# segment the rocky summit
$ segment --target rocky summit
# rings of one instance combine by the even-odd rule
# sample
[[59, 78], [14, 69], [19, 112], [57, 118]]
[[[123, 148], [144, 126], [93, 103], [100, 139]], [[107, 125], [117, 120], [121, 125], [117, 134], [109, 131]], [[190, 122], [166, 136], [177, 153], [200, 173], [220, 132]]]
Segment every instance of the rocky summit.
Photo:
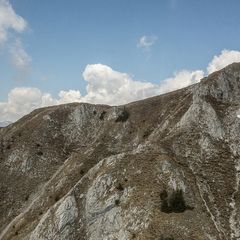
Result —
[[214, 73], [203, 79], [197, 84], [173, 92], [121, 106], [94, 105], [83, 103], [75, 103], [44, 108], [36, 110], [11, 125], [0, 129], [0, 240], [132, 240], [240, 240], [240, 234], [240, 71], [240, 63], [234, 63], [219, 71]]

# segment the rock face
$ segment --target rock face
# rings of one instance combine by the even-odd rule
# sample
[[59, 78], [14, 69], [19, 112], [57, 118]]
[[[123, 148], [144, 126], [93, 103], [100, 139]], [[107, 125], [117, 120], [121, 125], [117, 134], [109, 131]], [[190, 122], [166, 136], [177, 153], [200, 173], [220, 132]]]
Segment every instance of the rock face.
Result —
[[236, 63], [205, 78], [198, 84], [170, 93], [121, 106], [113, 107], [103, 105], [77, 104], [60, 105], [36, 110], [13, 124], [0, 130], [0, 240], [16, 239], [25, 240], [84, 240], [125, 240], [129, 239], [176, 240], [236, 240], [240, 239], [240, 118], [240, 64]]

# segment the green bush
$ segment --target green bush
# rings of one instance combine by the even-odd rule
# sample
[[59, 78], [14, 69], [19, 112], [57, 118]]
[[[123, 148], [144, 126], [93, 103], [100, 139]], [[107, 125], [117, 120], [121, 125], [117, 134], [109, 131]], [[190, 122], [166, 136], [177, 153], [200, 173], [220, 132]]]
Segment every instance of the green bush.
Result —
[[102, 120], [104, 119], [106, 112], [107, 111], [102, 111], [102, 113], [100, 115], [99, 119]]
[[190, 207], [186, 205], [183, 195], [183, 191], [181, 190], [174, 190], [169, 196], [166, 190], [164, 190], [160, 193], [161, 203], [161, 211], [167, 213], [173, 213], [171, 212], [177, 213], [181, 213], [187, 210], [193, 210], [193, 207]]
[[116, 122], [124, 122], [128, 120], [129, 116], [130, 115], [128, 111], [124, 108], [122, 112], [120, 113], [115, 121]]

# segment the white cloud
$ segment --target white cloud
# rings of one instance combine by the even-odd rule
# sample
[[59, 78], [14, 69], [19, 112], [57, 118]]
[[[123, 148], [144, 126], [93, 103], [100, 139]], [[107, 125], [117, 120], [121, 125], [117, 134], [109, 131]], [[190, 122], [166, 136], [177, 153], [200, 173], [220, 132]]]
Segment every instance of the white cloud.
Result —
[[27, 26], [27, 22], [20, 16], [16, 14], [8, 0], [0, 0], [0, 43], [1, 45], [5, 43], [7, 40], [8, 36], [8, 32], [9, 30], [13, 30], [17, 32], [21, 32], [25, 30]]
[[[100, 64], [91, 64], [86, 66], [85, 70], [83, 72], [83, 79], [87, 82], [86, 95], [82, 96], [79, 90], [59, 91], [58, 98], [54, 98], [50, 93], [44, 93], [36, 88], [16, 88], [11, 90], [8, 95], [8, 100], [5, 102], [0, 102], [0, 121], [14, 121], [24, 115], [36, 108], [52, 105], [73, 102], [83, 102], [98, 103], [114, 105], [118, 105], [156, 95], [172, 91], [199, 82], [200, 79], [204, 77], [204, 71], [200, 70], [193, 71], [183, 70], [176, 73], [171, 77], [166, 79], [158, 84], [154, 84], [150, 82], [144, 82], [135, 80], [127, 73], [117, 71], [106, 65]], [[239, 61], [237, 56], [240, 52], [235, 51], [223, 50], [219, 56], [215, 56], [208, 66], [207, 71], [210, 72], [213, 67], [217, 70], [219, 68], [236, 61]]]
[[8, 120], [13, 121], [35, 109], [36, 108], [41, 106], [41, 104], [42, 94], [40, 90], [36, 88], [14, 88], [9, 92], [8, 96], [8, 100], [9, 101], [0, 103], [0, 109], [1, 121], [5, 121]]
[[13, 66], [18, 70], [24, 72], [28, 72], [30, 68], [31, 61], [31, 57], [27, 54], [22, 45], [21, 41], [18, 38], [12, 45], [10, 48], [11, 60]]
[[40, 89], [31, 87], [19, 87], [11, 90], [8, 95], [8, 100], [5, 102], [0, 102], [0, 121], [14, 121], [27, 114], [37, 108], [54, 105], [72, 102], [80, 102], [80, 92], [74, 90], [64, 91], [60, 91], [58, 99], [53, 98], [51, 94], [47, 93], [43, 93]]
[[181, 71], [174, 74], [174, 76], [163, 81], [161, 85], [160, 83], [161, 94], [162, 93], [168, 92], [183, 88], [196, 83], [201, 79], [204, 77], [204, 72], [200, 70], [192, 71], [185, 70], [181, 70]]
[[226, 49], [222, 51], [220, 55], [216, 56], [214, 56], [213, 60], [210, 62], [207, 68], [208, 75], [209, 74], [213, 72], [217, 71], [234, 62], [240, 62], [240, 51], [230, 50], [226, 50]]
[[[0, 0], [0, 45], [3, 49], [7, 45], [9, 48], [9, 52], [11, 61], [13, 68], [17, 70], [18, 72], [17, 76], [25, 77], [25, 74], [29, 72], [31, 60], [30, 56], [27, 53], [24, 49], [21, 40], [17, 37], [17, 33], [21, 33], [27, 29], [27, 24], [26, 20], [21, 17], [22, 16], [17, 15], [9, 1], [10, 0]], [[11, 38], [9, 36], [11, 32]]]
[[23, 87], [19, 88], [15, 88], [10, 91], [7, 102], [0, 102], [0, 121], [13, 121], [30, 112], [36, 108], [53, 105], [74, 102], [82, 102], [99, 103], [113, 105], [117, 105], [122, 104], [156, 95], [178, 89], [178, 88], [185, 87], [198, 81], [202, 76], [202, 71], [191, 72], [186, 70], [175, 74], [173, 78], [166, 79], [166, 80], [159, 84], [155, 84], [148, 82], [135, 81], [129, 74], [116, 71], [108, 66], [100, 64], [93, 64], [91, 65], [87, 65], [83, 73], [84, 80], [88, 82], [87, 88], [87, 92], [85, 96], [81, 96], [80, 90], [59, 91], [58, 98], [53, 98], [51, 94], [42, 92], [36, 88], [27, 88]]
[[108, 104], [115, 105], [121, 104], [146, 97], [148, 92], [157, 93], [157, 90], [155, 89], [155, 85], [149, 82], [142, 82], [133, 80], [130, 75], [120, 72], [114, 70], [108, 66], [100, 64], [94, 64], [90, 65], [87, 65], [83, 73], [84, 80], [88, 82], [87, 89], [87, 94], [81, 99], [87, 102]]
[[87, 94], [81, 100], [86, 102], [99, 103], [114, 105], [118, 105], [152, 96], [182, 88], [194, 83], [200, 80], [204, 75], [202, 71], [190, 71], [184, 70], [180, 72], [175, 74], [174, 77], [166, 79], [159, 84], [155, 84], [148, 82], [143, 82], [134, 80], [131, 76], [126, 73], [119, 72], [114, 70], [108, 66], [100, 64], [94, 64], [92, 65], [87, 65], [83, 73], [84, 80], [88, 82], [87, 89]]
[[59, 95], [59, 100], [57, 101], [59, 105], [60, 104], [61, 104], [73, 102], [80, 102], [81, 100], [81, 95], [80, 91], [76, 90], [62, 91], [64, 90], [60, 91], [58, 95]]
[[149, 50], [152, 45], [154, 45], [158, 38], [155, 36], [149, 36], [143, 35], [145, 36], [140, 37], [139, 41], [138, 39], [137, 47], [147, 50]]

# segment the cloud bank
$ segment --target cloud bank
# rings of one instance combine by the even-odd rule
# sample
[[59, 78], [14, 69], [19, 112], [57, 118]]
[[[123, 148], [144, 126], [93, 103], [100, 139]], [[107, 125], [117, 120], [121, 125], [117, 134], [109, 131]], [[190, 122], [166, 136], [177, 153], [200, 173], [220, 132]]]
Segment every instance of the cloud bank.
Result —
[[35, 109], [40, 107], [73, 102], [82, 102], [97, 103], [113, 105], [119, 105], [167, 92], [181, 88], [197, 82], [197, 81], [204, 76], [202, 71], [195, 71], [193, 72], [185, 70], [176, 74], [171, 78], [165, 80], [159, 84], [155, 84], [148, 82], [135, 81], [129, 74], [116, 71], [106, 65], [100, 64], [90, 64], [92, 65], [87, 65], [83, 73], [83, 77], [87, 84], [86, 90], [88, 94], [82, 96], [79, 90], [60, 91], [57, 98], [53, 98], [51, 94], [47, 93], [43, 93], [40, 89], [36, 88], [24, 87], [15, 88], [10, 91], [8, 95], [8, 100], [5, 102], [0, 102], [0, 121], [14, 121], [25, 115]]
[[[173, 76], [162, 81], [158, 84], [154, 84], [150, 82], [137, 81], [128, 74], [123, 72], [117, 71], [106, 65], [100, 64], [88, 64], [82, 74], [83, 78], [87, 83], [86, 91], [86, 95], [83, 96], [79, 90], [60, 91], [57, 98], [55, 98], [49, 93], [43, 93], [40, 89], [27, 87], [15, 88], [10, 91], [6, 102], [0, 102], [0, 121], [14, 121], [35, 109], [40, 107], [73, 102], [85, 102], [106, 104], [113, 105], [119, 105], [157, 95], [176, 90], [198, 82], [203, 78], [205, 74], [203, 70], [199, 70], [193, 71], [183, 70], [176, 73]], [[214, 57], [207, 67], [206, 74], [209, 74], [222, 68], [234, 62], [240, 62], [240, 52], [231, 50], [223, 50], [220, 55]]]

